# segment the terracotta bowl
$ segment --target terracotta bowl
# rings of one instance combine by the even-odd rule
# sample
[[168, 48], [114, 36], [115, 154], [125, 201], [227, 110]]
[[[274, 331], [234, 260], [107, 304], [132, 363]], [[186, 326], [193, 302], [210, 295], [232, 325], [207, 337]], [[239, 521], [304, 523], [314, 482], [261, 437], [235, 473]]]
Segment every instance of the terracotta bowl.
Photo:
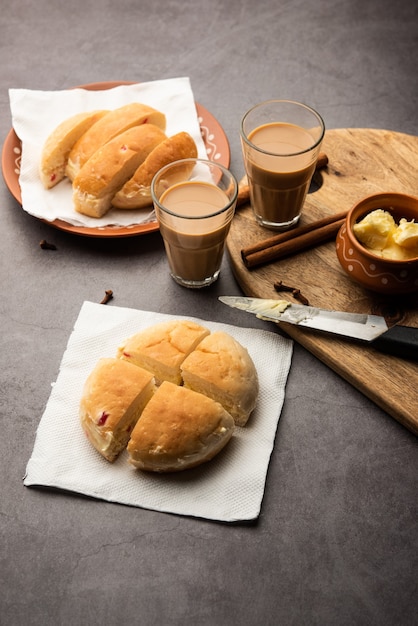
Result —
[[383, 259], [365, 249], [355, 236], [352, 229], [353, 225], [373, 210], [380, 208], [390, 211], [397, 223], [403, 217], [409, 221], [414, 220], [418, 223], [418, 198], [398, 193], [379, 193], [365, 198], [352, 207], [337, 235], [336, 242], [336, 253], [342, 267], [351, 279], [365, 288], [377, 292], [390, 295], [411, 293], [418, 290], [418, 257], [406, 261], [398, 260]]

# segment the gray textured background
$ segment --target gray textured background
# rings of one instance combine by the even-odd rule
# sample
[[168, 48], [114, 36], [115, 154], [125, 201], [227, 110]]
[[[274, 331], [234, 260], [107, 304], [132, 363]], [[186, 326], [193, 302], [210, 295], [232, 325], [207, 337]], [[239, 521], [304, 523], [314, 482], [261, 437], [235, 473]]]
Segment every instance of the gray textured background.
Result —
[[[417, 439], [299, 346], [295, 350], [260, 518], [255, 525], [230, 526], [104, 503], [74, 495], [22, 487], [22, 479], [34, 442], [35, 433], [75, 320], [83, 300], [100, 301], [106, 288], [116, 292], [112, 304], [271, 329], [267, 324], [239, 316], [217, 302], [216, 295], [240, 293], [225, 259], [219, 283], [200, 293], [183, 291], [169, 278], [159, 233], [127, 240], [92, 240], [57, 231], [24, 213], [3, 184], [0, 188], [1, 234], [1, 284], [0, 315], [2, 330], [0, 405], [0, 625], [69, 625], [158, 624], [219, 626], [316, 625], [411, 625], [418, 623]], [[224, 127], [231, 145], [231, 169], [239, 178], [243, 173], [238, 130], [241, 115], [256, 102], [273, 97], [296, 99], [310, 104], [322, 114], [328, 128], [381, 128], [417, 135], [418, 109], [417, 62], [418, 40], [418, 6], [408, 0], [251, 0], [170, 0], [73, 2], [14, 0], [0, 11], [0, 134], [4, 139], [11, 125], [7, 88], [58, 89], [96, 81], [115, 80], [143, 81], [188, 75], [196, 98]], [[42, 238], [54, 242], [59, 250], [49, 254], [38, 247]]]

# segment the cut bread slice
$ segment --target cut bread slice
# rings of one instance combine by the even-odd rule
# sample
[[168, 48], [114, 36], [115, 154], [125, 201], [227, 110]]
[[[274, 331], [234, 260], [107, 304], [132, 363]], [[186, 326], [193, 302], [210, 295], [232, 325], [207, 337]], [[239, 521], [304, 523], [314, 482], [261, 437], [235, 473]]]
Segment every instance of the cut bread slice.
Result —
[[180, 366], [184, 360], [209, 333], [208, 329], [190, 320], [173, 320], [166, 322], [161, 322], [140, 332], [129, 338], [119, 347], [117, 356], [148, 370], [155, 376], [157, 385], [166, 380], [176, 384], [181, 384], [181, 377]]
[[83, 134], [73, 147], [69, 155], [66, 170], [66, 175], [73, 181], [84, 165], [93, 154], [106, 143], [130, 128], [144, 124], [153, 124], [165, 132], [166, 122], [165, 115], [161, 112], [144, 104], [135, 102], [123, 106], [111, 111], [96, 125]]
[[152, 148], [166, 136], [161, 129], [151, 124], [145, 124], [133, 127], [118, 135], [103, 146], [87, 161], [73, 181], [73, 201], [75, 210], [80, 213], [92, 217], [101, 218], [111, 207], [111, 202], [115, 193], [132, 175], [137, 168], [144, 160]]
[[143, 470], [158, 472], [173, 472], [192, 468], [210, 460], [221, 451], [231, 438], [234, 430], [234, 420], [220, 404], [202, 395], [172, 383], [164, 381], [147, 405], [133, 431], [128, 445], [129, 461], [136, 467]]
[[[155, 148], [138, 168], [132, 177], [115, 195], [112, 201], [113, 206], [122, 209], [135, 209], [144, 207], [152, 204], [151, 189], [151, 183], [154, 176], [163, 166], [178, 160], [197, 157], [197, 150], [196, 145], [192, 137], [186, 132], [181, 132], [171, 137], [168, 137]], [[194, 167], [191, 165], [190, 170]]]
[[155, 390], [154, 378], [150, 372], [135, 366], [126, 361], [114, 358], [102, 358], [98, 362], [86, 381], [84, 386], [80, 404], [79, 414], [82, 427], [92, 445], [108, 461], [113, 462], [128, 443], [131, 433], [144, 408], [152, 396]]
[[60, 182], [65, 176], [65, 172], [70, 152], [75, 144], [85, 132], [109, 112], [105, 110], [98, 110], [96, 111], [82, 112], [68, 118], [58, 125], [48, 137], [42, 149], [40, 167], [40, 173], [41, 181], [45, 189], [50, 189]]
[[254, 364], [247, 350], [236, 340], [230, 335], [221, 331], [217, 331], [204, 338], [195, 349], [184, 361], [181, 366], [181, 374], [185, 387], [205, 395], [221, 403], [232, 416], [237, 426], [244, 426], [256, 405], [259, 389], [258, 375]]

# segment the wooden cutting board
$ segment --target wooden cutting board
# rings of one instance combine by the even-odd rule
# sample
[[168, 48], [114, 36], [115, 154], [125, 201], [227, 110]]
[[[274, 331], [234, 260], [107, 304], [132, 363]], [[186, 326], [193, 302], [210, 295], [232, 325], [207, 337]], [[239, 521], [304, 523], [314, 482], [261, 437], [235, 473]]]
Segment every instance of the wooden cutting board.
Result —
[[[250, 270], [245, 267], [241, 258], [241, 249], [276, 234], [256, 225], [250, 205], [238, 208], [226, 243], [235, 276], [244, 293], [248, 296], [294, 300], [291, 294], [275, 292], [273, 285], [278, 280], [300, 290], [312, 306], [361, 313], [382, 314], [391, 326], [395, 321], [406, 325], [418, 327], [418, 295], [384, 297], [366, 290], [352, 282], [343, 271], [338, 262], [333, 241], [276, 262]], [[308, 194], [300, 225], [349, 209], [360, 199], [370, 194], [385, 191], [402, 192], [418, 197], [418, 137], [382, 130], [360, 129], [338, 129], [326, 131], [322, 149], [330, 159], [327, 168], [316, 173], [312, 192]], [[287, 324], [279, 324], [280, 329], [334, 370], [412, 432], [418, 435], [418, 363], [379, 353], [375, 349]]]

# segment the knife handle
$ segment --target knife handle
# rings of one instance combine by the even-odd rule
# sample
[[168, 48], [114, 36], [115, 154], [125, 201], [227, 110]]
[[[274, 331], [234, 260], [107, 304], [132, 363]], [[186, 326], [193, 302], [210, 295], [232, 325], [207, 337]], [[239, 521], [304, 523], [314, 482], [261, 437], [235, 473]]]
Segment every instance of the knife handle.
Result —
[[418, 328], [399, 325], [395, 325], [372, 342], [372, 345], [381, 351], [398, 357], [407, 359], [418, 360]]

